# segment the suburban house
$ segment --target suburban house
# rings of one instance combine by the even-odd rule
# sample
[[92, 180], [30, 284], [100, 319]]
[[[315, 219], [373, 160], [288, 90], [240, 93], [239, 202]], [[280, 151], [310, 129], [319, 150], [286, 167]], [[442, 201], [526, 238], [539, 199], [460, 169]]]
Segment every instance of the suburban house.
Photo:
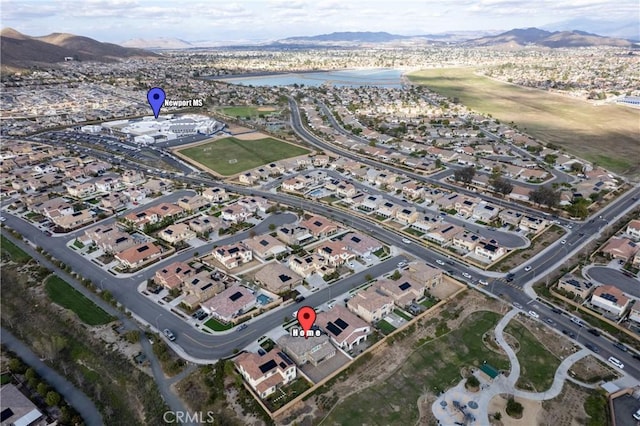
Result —
[[200, 305], [204, 311], [212, 315], [218, 319], [226, 323], [232, 322], [233, 319], [245, 313], [254, 307], [256, 303], [256, 298], [250, 290], [238, 284], [234, 284]]
[[384, 318], [392, 312], [394, 307], [394, 300], [387, 294], [380, 291], [377, 286], [372, 286], [367, 289], [357, 292], [347, 303], [347, 308], [361, 318], [370, 323], [375, 323]]
[[125, 232], [121, 231], [115, 226], [110, 225], [108, 226], [100, 226], [94, 227], [85, 231], [85, 236], [96, 244], [102, 250], [107, 253], [117, 253], [134, 246], [137, 243], [132, 236]]
[[608, 255], [615, 259], [621, 259], [626, 262], [633, 258], [634, 255], [639, 251], [640, 247], [629, 239], [626, 238], [612, 237], [606, 245], [602, 250], [603, 253]]
[[207, 200], [212, 203], [221, 203], [229, 200], [229, 195], [224, 188], [209, 188], [205, 189], [202, 193], [202, 197], [203, 197]]
[[421, 285], [427, 290], [432, 289], [442, 282], [443, 273], [441, 269], [430, 266], [423, 262], [414, 261], [408, 264], [408, 271], [407, 273], [410, 278]]
[[250, 352], [243, 353], [236, 357], [234, 361], [236, 368], [249, 385], [257, 394], [260, 398], [264, 399], [276, 392], [277, 388], [285, 385], [293, 381], [296, 377], [296, 364], [276, 346], [271, 351], [263, 355]]
[[403, 307], [410, 305], [418, 300], [423, 298], [425, 294], [425, 287], [423, 283], [417, 282], [410, 278], [403, 275], [398, 280], [384, 279], [378, 281], [374, 285], [380, 292], [389, 296], [392, 298], [396, 305]]
[[353, 232], [342, 237], [340, 241], [354, 254], [359, 257], [369, 257], [373, 253], [381, 249], [382, 249], [382, 243], [375, 239], [364, 234]]
[[497, 218], [500, 211], [499, 207], [484, 201], [480, 201], [475, 208], [472, 213], [472, 219], [482, 221], [486, 223], [490, 223]]
[[445, 245], [451, 243], [454, 237], [465, 230], [461, 227], [456, 225], [452, 225], [447, 223], [441, 223], [434, 226], [424, 237], [429, 240], [433, 241], [442, 245]]
[[593, 292], [591, 300], [591, 304], [604, 310], [618, 317], [622, 317], [629, 306], [631, 299], [624, 295], [622, 291], [613, 285], [603, 285], [596, 288]]
[[454, 237], [452, 241], [452, 245], [454, 248], [462, 250], [467, 252], [474, 251], [477, 245], [480, 241], [480, 237], [475, 234], [465, 230]]
[[303, 365], [307, 363], [316, 366], [323, 361], [332, 357], [336, 354], [336, 348], [331, 344], [330, 339], [327, 335], [314, 336], [310, 336], [306, 338], [293, 337], [287, 334], [277, 340], [277, 345], [283, 348], [283, 349], [297, 365]]
[[536, 232], [543, 230], [549, 223], [544, 219], [537, 218], [525, 215], [522, 218], [519, 225], [521, 229], [530, 230]]
[[210, 205], [210, 202], [204, 197], [200, 195], [195, 195], [191, 197], [184, 197], [178, 200], [177, 205], [183, 209], [188, 212], [195, 212], [201, 209]]
[[268, 234], [263, 235], [257, 235], [242, 241], [247, 247], [253, 251], [253, 256], [263, 260], [287, 252], [287, 247], [279, 240]]
[[307, 228], [301, 226], [297, 226], [283, 225], [276, 230], [276, 235], [280, 240], [289, 245], [300, 245], [314, 237], [312, 235]]
[[632, 306], [629, 313], [629, 320], [633, 321], [637, 323], [640, 323], [640, 302], [636, 301]]
[[519, 227], [520, 222], [523, 216], [523, 214], [517, 211], [506, 209], [498, 213], [498, 217], [504, 225], [508, 224], [515, 227]]
[[174, 224], [167, 227], [158, 233], [158, 237], [163, 240], [171, 244], [175, 244], [179, 242], [189, 240], [196, 237], [195, 231], [192, 231], [186, 223], [180, 223], [178, 224]]
[[371, 331], [369, 324], [368, 324], [344, 307], [340, 305], [336, 305], [328, 311], [318, 313], [316, 319], [316, 323], [321, 329], [325, 330], [333, 342], [339, 347], [346, 350], [351, 350], [353, 347], [366, 340]]
[[195, 269], [183, 262], [178, 261], [159, 269], [155, 272], [154, 281], [156, 284], [161, 285], [170, 290], [174, 288], [181, 288], [186, 280], [195, 275]]
[[328, 264], [327, 260], [323, 257], [317, 254], [313, 254], [303, 258], [293, 255], [289, 256], [288, 265], [290, 269], [299, 275], [306, 277], [314, 273], [317, 273], [321, 275], [325, 275], [333, 273], [335, 269], [332, 265]]
[[190, 307], [194, 307], [198, 304], [216, 295], [225, 289], [224, 283], [219, 279], [215, 279], [217, 272], [212, 272], [204, 270], [185, 280], [183, 288], [187, 295], [181, 302]]
[[224, 220], [228, 222], [234, 223], [243, 222], [253, 214], [246, 209], [246, 208], [238, 204], [232, 204], [223, 209], [220, 217]]
[[119, 253], [115, 254], [115, 258], [126, 268], [133, 269], [140, 267], [157, 259], [162, 255], [162, 248], [153, 243], [142, 243], [129, 248]]
[[277, 294], [294, 288], [302, 283], [302, 277], [283, 264], [276, 262], [272, 262], [267, 264], [256, 273], [254, 278], [256, 282], [270, 291]]
[[475, 254], [479, 257], [486, 259], [492, 262], [504, 255], [508, 251], [503, 247], [499, 246], [497, 242], [494, 240], [485, 241], [487, 240], [481, 240], [475, 248]]
[[329, 265], [336, 266], [341, 265], [351, 259], [355, 258], [355, 256], [346, 246], [342, 241], [327, 241], [317, 247], [316, 252], [319, 256], [324, 258]]
[[31, 400], [24, 395], [15, 385], [9, 383], [4, 385], [0, 389], [0, 398], [2, 401], [1, 419], [2, 425], [14, 426], [36, 426], [52, 424], [57, 424], [57, 422], [51, 423], [47, 421], [46, 417]]
[[316, 216], [314, 215], [308, 219], [301, 222], [300, 223], [301, 226], [309, 230], [312, 235], [317, 238], [324, 238], [334, 234], [338, 231], [338, 226], [334, 223], [327, 219], [321, 216]]
[[586, 300], [591, 293], [595, 288], [594, 284], [591, 282], [578, 277], [572, 274], [566, 274], [560, 279], [558, 284], [558, 288], [573, 293], [584, 300]]
[[640, 240], [640, 220], [636, 219], [637, 220], [631, 220], [626, 229], [626, 234], [632, 238], [633, 240], [638, 241]]
[[386, 202], [381, 203], [376, 211], [376, 214], [386, 218], [395, 218], [399, 208], [397, 205], [389, 201], [384, 201]]
[[228, 269], [233, 269], [245, 263], [251, 262], [253, 258], [252, 255], [252, 251], [241, 242], [214, 248], [212, 255], [216, 259]]
[[198, 234], [207, 234], [223, 227], [223, 222], [219, 217], [205, 215], [201, 215], [194, 218], [188, 221], [187, 223], [190, 229], [191, 229]]
[[420, 215], [416, 208], [412, 207], [403, 207], [396, 210], [395, 220], [403, 224], [411, 224], [419, 219]]
[[63, 229], [68, 230], [74, 229], [86, 224], [93, 222], [94, 216], [92, 212], [88, 209], [78, 211], [74, 212], [68, 215], [62, 215], [51, 218], [51, 221], [59, 227]]

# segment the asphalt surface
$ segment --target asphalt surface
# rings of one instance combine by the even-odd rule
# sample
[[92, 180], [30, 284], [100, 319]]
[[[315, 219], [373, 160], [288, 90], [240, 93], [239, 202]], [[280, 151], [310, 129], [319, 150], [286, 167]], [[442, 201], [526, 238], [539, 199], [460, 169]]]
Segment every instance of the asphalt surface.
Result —
[[637, 279], [626, 275], [620, 271], [612, 268], [597, 266], [588, 268], [588, 276], [593, 280], [601, 284], [610, 285], [614, 285], [627, 294], [640, 298], [640, 284]]
[[[418, 206], [413, 203], [395, 195], [392, 195], [375, 187], [365, 185], [359, 181], [346, 178], [341, 174], [334, 170], [326, 169], [322, 171], [336, 180], [347, 181], [366, 195], [374, 195], [382, 197], [402, 207], [415, 207], [421, 214], [436, 218], [445, 222], [457, 225], [468, 229], [487, 239], [494, 239], [502, 246], [508, 248], [517, 248], [524, 247], [528, 244], [526, 238], [512, 232], [508, 232], [497, 230], [493, 230], [459, 218], [450, 215], [444, 216], [440, 215], [432, 210]], [[307, 174], [305, 171], [294, 175], [287, 175], [274, 180], [263, 186], [263, 189], [269, 189], [277, 187], [285, 180], [300, 174]]]
[[91, 399], [77, 388], [65, 378], [48, 366], [29, 348], [16, 337], [6, 329], [0, 328], [0, 339], [3, 345], [23, 359], [25, 363], [34, 369], [36, 373], [48, 383], [80, 414], [87, 426], [99, 426], [104, 424], [99, 411]]

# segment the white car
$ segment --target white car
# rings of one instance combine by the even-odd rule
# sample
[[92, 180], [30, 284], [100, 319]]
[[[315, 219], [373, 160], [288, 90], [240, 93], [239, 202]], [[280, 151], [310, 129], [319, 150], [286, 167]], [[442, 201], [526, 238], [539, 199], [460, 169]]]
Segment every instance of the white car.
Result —
[[177, 340], [174, 334], [168, 329], [164, 329], [163, 332], [164, 335], [171, 341]]
[[522, 305], [516, 302], [513, 302], [513, 306], [518, 309], [522, 309], [523, 307]]
[[401, 268], [405, 266], [406, 266], [406, 262], [402, 261], [398, 263], [397, 266], [397, 267]]
[[624, 364], [616, 358], [614, 357], [609, 357], [608, 360], [610, 363], [617, 367], [621, 369], [624, 369]]
[[532, 310], [531, 309], [528, 313], [532, 318], [539, 319], [539, 314]]
[[530, 271], [532, 268], [530, 265], [528, 266], [527, 266], [523, 269], [527, 272]]
[[560, 244], [561, 243], [563, 245], [564, 245], [568, 242], [565, 240], [561, 240]]
[[5, 222], [6, 220], [6, 218], [4, 217], [0, 217], [0, 222]]
[[439, 259], [435, 261], [437, 262], [436, 263], [439, 265], [445, 265], [445, 262]]
[[472, 277], [469, 273], [465, 272], [464, 273], [463, 271], [462, 276], [468, 279], [471, 279]]
[[402, 242], [406, 244], [410, 244], [412, 242], [409, 239], [405, 238], [404, 239], [403, 237]]
[[479, 280], [479, 282], [478, 280], [479, 284], [486, 286], [489, 284], [488, 281], [484, 280]]

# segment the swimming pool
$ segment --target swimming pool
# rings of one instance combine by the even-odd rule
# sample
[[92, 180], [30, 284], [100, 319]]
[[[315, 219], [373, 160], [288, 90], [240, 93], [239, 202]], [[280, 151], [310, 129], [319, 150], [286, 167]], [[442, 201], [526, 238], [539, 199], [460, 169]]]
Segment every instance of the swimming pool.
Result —
[[318, 188], [311, 191], [306, 195], [309, 195], [311, 197], [318, 198], [322, 197], [326, 194], [326, 190], [323, 188]]
[[256, 298], [258, 303], [261, 305], [265, 305], [271, 302], [272, 300], [271, 298], [263, 294], [259, 294]]

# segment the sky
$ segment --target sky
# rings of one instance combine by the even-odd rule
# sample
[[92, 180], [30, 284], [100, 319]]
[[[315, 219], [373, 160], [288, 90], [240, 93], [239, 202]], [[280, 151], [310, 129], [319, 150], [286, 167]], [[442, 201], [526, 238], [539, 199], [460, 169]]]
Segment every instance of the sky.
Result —
[[317, 35], [337, 31], [382, 31], [405, 35], [429, 34], [465, 30], [508, 30], [514, 28], [538, 27], [561, 21], [586, 18], [619, 21], [640, 20], [640, 3], [636, 0], [444, 0], [366, 0], [241, 0], [237, 1], [205, 0], [68, 0], [0, 0], [0, 24], [2, 28], [10, 27], [29, 35], [44, 35], [54, 32], [64, 32], [91, 37], [98, 40], [118, 43], [134, 38], [178, 38], [189, 41], [273, 40], [293, 36]]

